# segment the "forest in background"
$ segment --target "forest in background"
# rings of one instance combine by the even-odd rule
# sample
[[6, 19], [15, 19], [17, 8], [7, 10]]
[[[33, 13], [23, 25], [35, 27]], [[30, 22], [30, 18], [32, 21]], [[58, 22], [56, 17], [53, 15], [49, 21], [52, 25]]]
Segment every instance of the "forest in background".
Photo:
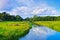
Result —
[[11, 15], [5, 12], [1, 12], [3, 13], [0, 13], [0, 21], [60, 21], [60, 16], [40, 16], [34, 15], [34, 16], [30, 18], [28, 17], [24, 19], [20, 16], [18, 15]]

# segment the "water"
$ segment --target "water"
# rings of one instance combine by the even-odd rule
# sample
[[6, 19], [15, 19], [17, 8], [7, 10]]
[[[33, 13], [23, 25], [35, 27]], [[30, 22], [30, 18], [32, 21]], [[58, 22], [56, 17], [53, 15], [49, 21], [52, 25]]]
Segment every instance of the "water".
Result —
[[29, 33], [24, 37], [23, 37], [18, 40], [60, 40], [60, 32], [57, 32], [49, 28], [45, 27], [41, 26], [43, 27], [36, 26], [38, 27], [32, 27], [34, 28], [30, 29]]

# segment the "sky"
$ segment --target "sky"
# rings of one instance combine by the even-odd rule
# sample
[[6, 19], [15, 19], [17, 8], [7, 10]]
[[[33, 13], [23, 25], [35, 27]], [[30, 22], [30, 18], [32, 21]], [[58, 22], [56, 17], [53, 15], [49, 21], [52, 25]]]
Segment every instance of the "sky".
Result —
[[60, 16], [60, 0], [0, 0], [0, 12], [6, 12], [12, 15], [19, 15], [24, 18], [29, 17], [31, 17], [35, 15], [42, 16]]

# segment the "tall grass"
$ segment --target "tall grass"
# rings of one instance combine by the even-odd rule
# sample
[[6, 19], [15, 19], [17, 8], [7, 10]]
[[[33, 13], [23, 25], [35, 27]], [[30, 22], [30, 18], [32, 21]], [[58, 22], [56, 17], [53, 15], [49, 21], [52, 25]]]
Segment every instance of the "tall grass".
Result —
[[28, 33], [28, 32], [30, 28], [30, 24], [27, 22], [13, 22], [9, 21], [11, 22], [0, 22], [0, 40], [18, 40], [19, 38], [20, 37], [21, 37]]
[[57, 31], [60, 31], [60, 21], [38, 21], [34, 22], [35, 24], [44, 26], [48, 27]]

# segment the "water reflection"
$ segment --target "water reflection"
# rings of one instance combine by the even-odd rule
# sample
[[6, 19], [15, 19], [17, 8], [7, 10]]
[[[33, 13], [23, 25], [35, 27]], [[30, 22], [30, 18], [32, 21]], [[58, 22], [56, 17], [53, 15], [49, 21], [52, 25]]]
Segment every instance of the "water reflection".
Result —
[[57, 32], [53, 35], [49, 35], [47, 39], [48, 40], [60, 40], [60, 32]]
[[38, 27], [33, 27], [28, 34], [24, 37], [19, 39], [20, 40], [60, 40], [60, 33], [53, 30], [46, 27], [40, 27], [36, 26]]

